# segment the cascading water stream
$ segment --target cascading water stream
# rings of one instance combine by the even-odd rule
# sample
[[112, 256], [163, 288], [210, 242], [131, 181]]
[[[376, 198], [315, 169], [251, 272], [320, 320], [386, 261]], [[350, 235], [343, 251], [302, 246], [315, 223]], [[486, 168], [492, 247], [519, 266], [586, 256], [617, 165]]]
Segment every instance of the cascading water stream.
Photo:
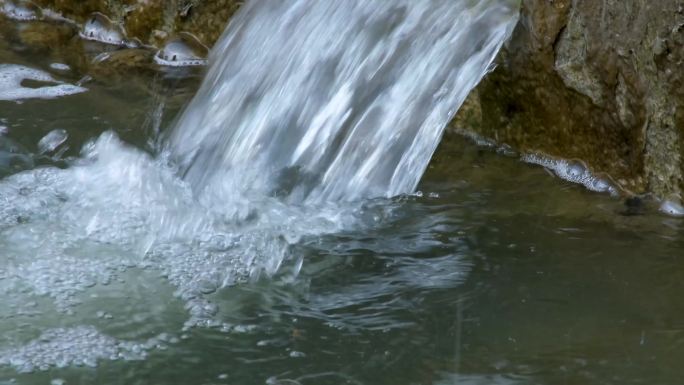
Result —
[[[290, 248], [303, 238], [366, 226], [364, 212], [391, 209], [363, 202], [367, 198], [386, 198], [415, 190], [445, 127], [472, 88], [482, 79], [518, 18], [514, 2], [507, 0], [455, 0], [333, 1], [247, 1], [213, 50], [205, 83], [169, 135], [164, 153], [155, 158], [122, 143], [109, 132], [83, 149], [83, 157], [66, 169], [42, 168], [13, 175], [0, 181], [0, 297], [6, 299], [2, 307], [16, 315], [17, 322], [31, 322], [35, 304], [47, 297], [53, 305], [36, 328], [47, 331], [42, 338], [27, 343], [12, 324], [0, 324], [0, 331], [9, 344], [0, 341], [0, 363], [24, 371], [116, 358], [139, 359], [169, 336], [156, 336], [137, 344], [100, 334], [78, 311], [94, 307], [91, 292], [116, 283], [120, 290], [133, 290], [131, 281], [142, 282], [160, 277], [174, 288], [190, 316], [184, 327], [201, 326], [224, 327], [207, 296], [228, 285], [262, 273], [275, 274], [289, 256], [294, 276], [301, 267], [301, 256], [290, 256]], [[148, 328], [147, 323], [126, 316], [131, 330]], [[58, 352], [64, 340], [74, 347], [66, 357]], [[65, 328], [61, 319], [66, 313], [76, 326]], [[121, 308], [133, 307], [123, 294]]]
[[239, 191], [248, 194], [285, 194], [292, 202], [348, 201], [371, 197], [388, 197], [411, 192], [415, 189], [447, 125], [471, 90], [483, 77], [514, 24], [516, 11], [511, 1], [402, 0], [379, 2], [359, 0], [337, 1], [299, 1], [286, 2], [268, 1], [248, 2], [214, 48], [211, 59], [212, 65], [201, 89], [182, 117], [171, 138], [172, 151], [184, 170], [186, 180], [197, 190], [210, 190], [214, 196]]

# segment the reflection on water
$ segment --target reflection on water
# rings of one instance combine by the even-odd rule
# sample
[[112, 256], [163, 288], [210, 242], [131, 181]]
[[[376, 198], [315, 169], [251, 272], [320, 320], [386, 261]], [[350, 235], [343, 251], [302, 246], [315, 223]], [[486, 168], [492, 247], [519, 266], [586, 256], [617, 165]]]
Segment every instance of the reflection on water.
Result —
[[[371, 201], [353, 209], [355, 226], [292, 239], [282, 236], [288, 253], [277, 275], [223, 288], [209, 280], [193, 283], [197, 301], [178, 295], [187, 274], [206, 273], [223, 262], [190, 253], [164, 264], [163, 248], [141, 260], [137, 250], [147, 245], [143, 236], [134, 245], [115, 239], [122, 225], [136, 235], [136, 222], [113, 209], [98, 219], [88, 207], [72, 205], [92, 198], [86, 184], [77, 188], [79, 170], [98, 171], [97, 165], [120, 166], [121, 174], [154, 166], [143, 152], [123, 146], [102, 131], [114, 131], [125, 143], [152, 153], [154, 132], [165, 129], [190, 91], [171, 98], [175, 86], [187, 89], [188, 82], [136, 75], [122, 82], [91, 81], [87, 92], [56, 99], [0, 103], [0, 163], [0, 193], [0, 384], [96, 383], [115, 384], [677, 384], [684, 376], [684, 305], [680, 298], [684, 288], [684, 265], [680, 260], [684, 243], [681, 220], [663, 216], [646, 205], [597, 194], [552, 177], [541, 168], [479, 148], [457, 138], [445, 141], [416, 195]], [[87, 73], [59, 74], [49, 63], [72, 61], [20, 49], [22, 44], [4, 41], [0, 43], [0, 62], [37, 68], [64, 82], [73, 83]], [[156, 192], [131, 185], [122, 196], [98, 197], [114, 204], [155, 202]], [[234, 239], [219, 237], [200, 240], [211, 253], [232, 248]], [[192, 314], [209, 315], [206, 327], [187, 327]], [[59, 159], [40, 151], [45, 145], [59, 142], [54, 152], [69, 146]], [[78, 157], [83, 146], [95, 153], [120, 159]], [[306, 226], [316, 219], [314, 215], [294, 225]], [[163, 170], [143, 175], [164, 178]], [[20, 373], [33, 364], [33, 373]], [[99, 144], [85, 146], [100, 137]]]

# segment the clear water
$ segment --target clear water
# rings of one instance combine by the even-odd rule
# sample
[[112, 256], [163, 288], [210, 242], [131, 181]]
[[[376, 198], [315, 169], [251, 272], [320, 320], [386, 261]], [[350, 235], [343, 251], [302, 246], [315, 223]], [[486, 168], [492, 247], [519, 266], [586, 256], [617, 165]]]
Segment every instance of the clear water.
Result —
[[[86, 88], [86, 92], [50, 99], [0, 102], [0, 383], [37, 384], [575, 384], [679, 384], [684, 376], [680, 363], [684, 356], [681, 251], [684, 245], [683, 222], [652, 210], [564, 182], [543, 169], [454, 137], [443, 141], [415, 194], [376, 199], [306, 212], [272, 199], [246, 202], [243, 211], [218, 206], [210, 212], [190, 197], [192, 188], [177, 179], [165, 160], [152, 157], [159, 147], [158, 139], [198, 87], [198, 73], [192, 72], [98, 78], [92, 70], [74, 65], [83, 52], [72, 52], [73, 41], [45, 52], [23, 42], [15, 24], [1, 22], [0, 62], [41, 70], [60, 82]], [[205, 231], [213, 237], [179, 240], [175, 236]], [[270, 258], [259, 261], [235, 259], [236, 255]], [[54, 63], [68, 63], [72, 71], [56, 70]], [[167, 216], [150, 216], [161, 205]], [[277, 261], [284, 255], [279, 267], [260, 262]], [[90, 73], [96, 80], [80, 82]], [[28, 87], [56, 85], [24, 83]], [[257, 273], [277, 271], [273, 277]]]

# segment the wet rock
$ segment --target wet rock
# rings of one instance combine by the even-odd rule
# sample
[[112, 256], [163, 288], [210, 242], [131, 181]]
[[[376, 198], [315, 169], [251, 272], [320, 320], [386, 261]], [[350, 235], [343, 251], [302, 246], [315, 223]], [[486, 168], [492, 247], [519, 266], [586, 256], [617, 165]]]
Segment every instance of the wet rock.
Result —
[[638, 193], [653, 192], [658, 196], [681, 195], [684, 188], [684, 170], [682, 161], [684, 126], [684, 66], [684, 14], [680, 11], [682, 4], [677, 0], [651, 1], [647, 0], [621, 1], [556, 0], [552, 1], [522, 0], [521, 20], [508, 44], [499, 57], [497, 69], [484, 80], [461, 111], [452, 126], [463, 128], [526, 152], [541, 153], [567, 159], [582, 159], [592, 170], [609, 174], [624, 190]]
[[76, 36], [77, 32], [73, 25], [48, 21], [41, 21], [39, 22], [34, 22], [19, 26], [17, 33], [18, 38], [22, 44], [31, 49], [39, 51], [52, 50], [56, 50], [67, 45], [70, 39]]
[[153, 51], [143, 49], [130, 48], [132, 49], [122, 49], [109, 52], [104, 52], [95, 57], [89, 65], [88, 73], [96, 79], [106, 83], [119, 81], [123, 77], [127, 77], [145, 75], [152, 75], [156, 72], [154, 68], [153, 55]]

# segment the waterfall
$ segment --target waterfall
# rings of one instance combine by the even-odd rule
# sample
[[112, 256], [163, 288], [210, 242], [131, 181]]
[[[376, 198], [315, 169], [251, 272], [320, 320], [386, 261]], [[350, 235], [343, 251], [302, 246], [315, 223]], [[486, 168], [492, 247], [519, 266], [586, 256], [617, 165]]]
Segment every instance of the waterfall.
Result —
[[305, 0], [275, 1], [247, 1], [212, 51], [209, 70], [203, 84], [170, 136], [170, 149], [186, 180], [196, 193], [219, 197], [235, 194], [277, 196], [294, 203], [318, 203], [328, 201], [351, 201], [373, 197], [386, 197], [412, 192], [416, 187], [447, 125], [469, 93], [489, 70], [496, 55], [517, 21], [517, 9], [514, 0], [404, 0], [382, 1], [354, 0], [332, 1]]
[[[43, 333], [37, 341], [23, 339], [23, 317], [0, 325], [13, 343], [0, 345], [0, 365], [26, 371], [112, 359], [142, 359], [150, 348], [166, 341], [174, 304], [149, 307], [144, 300], [169, 291], [183, 303], [187, 318], [182, 328], [208, 327], [232, 330], [222, 319], [211, 295], [223, 288], [265, 275], [294, 283], [307, 257], [299, 247], [328, 235], [385, 227], [402, 200], [364, 198], [389, 197], [414, 191], [446, 127], [472, 88], [481, 80], [517, 20], [516, 7], [508, 0], [254, 0], [246, 3], [213, 50], [207, 75], [197, 95], [162, 142], [167, 146], [156, 157], [123, 142], [110, 131], [84, 146], [81, 157], [70, 161], [68, 168], [40, 167], [0, 179], [0, 295], [5, 310], [34, 315], [35, 296], [46, 299], [37, 322]], [[107, 311], [125, 311], [117, 320], [128, 320], [130, 330], [149, 330], [148, 320], [155, 319], [159, 337], [141, 333], [134, 342], [104, 333], [93, 326], [92, 310], [100, 307], [99, 293], [113, 299]], [[41, 148], [66, 140], [65, 131], [56, 131], [38, 143]], [[45, 330], [43, 320], [60, 320], [65, 313], [74, 321], [67, 328], [61, 322]], [[64, 344], [70, 344], [68, 357], [61, 357]], [[445, 260], [459, 269], [459, 259]]]

